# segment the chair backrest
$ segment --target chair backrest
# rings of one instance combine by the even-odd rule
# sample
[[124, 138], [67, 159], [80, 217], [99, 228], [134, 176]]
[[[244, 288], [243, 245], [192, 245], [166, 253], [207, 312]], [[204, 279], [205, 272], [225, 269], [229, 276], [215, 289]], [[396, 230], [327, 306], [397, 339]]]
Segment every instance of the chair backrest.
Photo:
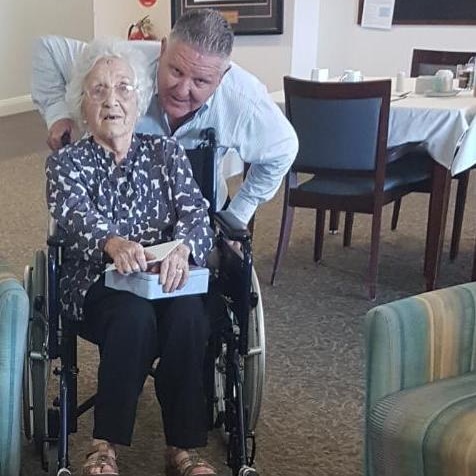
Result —
[[430, 50], [414, 49], [412, 55], [411, 70], [410, 77], [416, 77], [420, 75], [433, 75], [440, 69], [449, 69], [456, 73], [456, 68], [458, 64], [465, 64], [469, 61], [471, 57], [476, 56], [476, 52], [464, 52], [450, 51]]
[[375, 307], [368, 312], [365, 321], [367, 408], [372, 407], [379, 399], [399, 391], [415, 387], [476, 370], [476, 282], [472, 282], [413, 296]]
[[298, 79], [286, 76], [284, 82], [286, 114], [296, 131], [299, 141], [299, 152], [292, 167], [294, 171], [312, 173], [327, 170], [340, 170], [378, 173], [376, 169], [381, 169], [384, 174], [386, 156], [391, 80], [345, 83], [322, 83]]

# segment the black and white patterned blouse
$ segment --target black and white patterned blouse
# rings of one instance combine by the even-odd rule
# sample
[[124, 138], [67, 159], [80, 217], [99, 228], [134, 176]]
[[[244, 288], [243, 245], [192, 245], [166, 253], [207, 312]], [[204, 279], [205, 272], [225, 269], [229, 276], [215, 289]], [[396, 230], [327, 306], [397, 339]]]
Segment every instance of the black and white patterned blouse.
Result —
[[126, 158], [118, 166], [114, 161], [114, 154], [104, 149], [91, 138], [86, 138], [64, 148], [48, 157], [46, 164], [47, 190], [47, 202], [51, 216], [57, 221], [60, 235], [66, 242], [60, 285], [60, 292], [64, 315], [74, 319], [81, 319], [81, 311], [85, 295], [90, 285], [98, 279], [105, 268], [108, 256], [102, 251], [107, 238], [114, 235], [138, 242], [145, 246], [180, 239], [191, 249], [191, 257], [197, 265], [205, 265], [206, 258], [213, 245], [213, 232], [209, 226], [208, 203], [203, 197], [192, 175], [191, 167], [183, 148], [174, 139], [142, 134], [135, 134]]

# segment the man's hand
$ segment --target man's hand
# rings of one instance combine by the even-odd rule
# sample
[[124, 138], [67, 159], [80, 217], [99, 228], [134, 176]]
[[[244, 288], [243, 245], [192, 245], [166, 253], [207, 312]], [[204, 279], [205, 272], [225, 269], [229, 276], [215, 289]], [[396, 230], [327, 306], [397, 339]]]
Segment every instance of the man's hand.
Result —
[[74, 121], [71, 119], [61, 119], [52, 124], [48, 132], [48, 136], [47, 143], [50, 148], [55, 151], [63, 147], [62, 138], [65, 133], [67, 133], [71, 136], [74, 124]]
[[118, 272], [122, 274], [128, 274], [134, 272], [144, 271], [147, 269], [147, 265], [146, 261], [154, 258], [153, 254], [148, 252], [138, 243], [124, 239], [124, 238], [115, 236], [108, 239], [104, 247], [104, 251], [111, 257]]

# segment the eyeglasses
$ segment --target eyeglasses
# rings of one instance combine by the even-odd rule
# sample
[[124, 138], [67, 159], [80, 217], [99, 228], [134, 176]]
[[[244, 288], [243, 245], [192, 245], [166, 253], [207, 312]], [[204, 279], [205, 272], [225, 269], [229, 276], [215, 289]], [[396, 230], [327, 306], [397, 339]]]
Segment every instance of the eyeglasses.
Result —
[[85, 91], [88, 96], [93, 102], [100, 103], [105, 101], [109, 96], [111, 92], [111, 89], [114, 89], [115, 95], [121, 100], [125, 101], [131, 98], [133, 92], [137, 90], [137, 87], [127, 83], [119, 83], [112, 87], [100, 84], [91, 87], [86, 89]]

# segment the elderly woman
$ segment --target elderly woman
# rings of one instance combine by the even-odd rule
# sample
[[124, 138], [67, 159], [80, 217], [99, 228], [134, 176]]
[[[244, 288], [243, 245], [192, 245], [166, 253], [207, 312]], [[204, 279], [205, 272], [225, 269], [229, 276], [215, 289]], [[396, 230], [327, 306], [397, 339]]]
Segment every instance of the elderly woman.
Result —
[[195, 295], [150, 301], [130, 293], [105, 287], [103, 271], [107, 262], [113, 262], [120, 273], [144, 271], [151, 256], [147, 251], [147, 246], [178, 239], [182, 242], [161, 264], [157, 272], [166, 292], [183, 287], [188, 278], [190, 264], [204, 265], [213, 244], [206, 203], [193, 179], [190, 165], [182, 147], [171, 138], [134, 134], [134, 126], [140, 114], [144, 113], [150, 98], [151, 86], [140, 56], [126, 42], [103, 40], [90, 43], [79, 60], [67, 92], [67, 99], [75, 116], [88, 133], [86, 137], [63, 148], [49, 157], [46, 166], [48, 207], [67, 243], [60, 286], [64, 317], [80, 321], [81, 335], [99, 346], [100, 358], [92, 445], [83, 468], [83, 475], [117, 475], [116, 445], [130, 445], [138, 398], [153, 361], [160, 355], [155, 377], [157, 397], [161, 405], [166, 443], [166, 468], [169, 475], [197, 476], [215, 474], [215, 470], [197, 456], [193, 449], [206, 445], [207, 428], [202, 366], [208, 334], [208, 324], [201, 296]]

